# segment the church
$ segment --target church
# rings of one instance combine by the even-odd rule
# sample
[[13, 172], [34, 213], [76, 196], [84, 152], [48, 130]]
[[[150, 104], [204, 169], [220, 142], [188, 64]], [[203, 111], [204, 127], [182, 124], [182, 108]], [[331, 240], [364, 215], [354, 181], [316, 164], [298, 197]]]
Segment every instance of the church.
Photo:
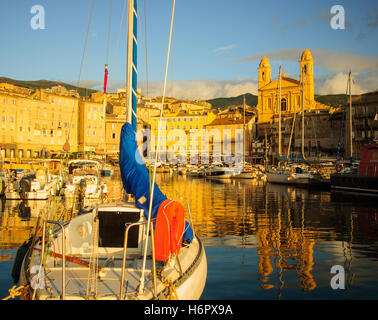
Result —
[[[282, 119], [293, 116], [296, 113], [302, 113], [302, 99], [304, 103], [303, 108], [305, 111], [309, 111], [321, 109], [329, 109], [329, 107], [314, 100], [314, 78], [313, 71], [314, 61], [310, 51], [306, 48], [302, 54], [299, 62], [300, 66], [300, 81], [289, 78], [282, 72], [280, 77], [272, 81], [271, 76], [272, 69], [269, 62], [268, 58], [264, 56], [261, 61], [258, 68], [258, 103], [256, 107], [257, 115], [257, 123], [273, 123], [278, 121], [279, 113], [278, 107], [280, 104]], [[279, 96], [281, 96], [281, 100], [279, 104]]]

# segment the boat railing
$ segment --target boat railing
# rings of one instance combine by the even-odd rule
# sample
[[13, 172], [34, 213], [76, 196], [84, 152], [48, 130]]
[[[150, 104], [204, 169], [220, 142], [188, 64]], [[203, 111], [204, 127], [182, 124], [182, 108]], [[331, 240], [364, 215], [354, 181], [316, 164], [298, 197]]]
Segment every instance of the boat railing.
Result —
[[43, 223], [42, 244], [40, 268], [41, 271], [41, 267], [44, 260], [45, 251], [44, 246], [45, 248], [45, 235], [46, 225], [47, 223], [54, 224], [58, 225], [61, 228], [62, 232], [62, 283], [61, 300], [65, 300], [65, 263], [66, 259], [65, 254], [65, 237], [64, 226], [62, 222], [61, 221], [49, 220], [44, 220]]
[[[128, 234], [130, 229], [137, 226], [145, 225], [149, 222], [147, 221], [139, 221], [141, 222], [129, 223], [125, 223], [125, 227], [126, 227], [125, 231], [123, 251], [122, 267], [121, 272], [120, 295], [120, 300], [124, 300], [124, 286], [126, 266], [127, 250], [128, 238]], [[156, 269], [155, 256], [154, 237], [154, 233], [153, 224], [156, 220], [157, 219], [153, 219], [150, 221], [151, 225], [151, 236], [152, 258], [152, 263], [153, 285], [153, 292], [155, 298], [157, 296], [156, 279]]]

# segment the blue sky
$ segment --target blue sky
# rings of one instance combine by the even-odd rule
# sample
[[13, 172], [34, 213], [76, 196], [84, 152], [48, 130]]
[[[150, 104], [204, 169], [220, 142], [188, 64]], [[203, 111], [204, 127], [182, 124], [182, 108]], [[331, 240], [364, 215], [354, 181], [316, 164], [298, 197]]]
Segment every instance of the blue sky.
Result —
[[[167, 94], [180, 98], [205, 99], [223, 96], [235, 96], [246, 92], [257, 93], [257, 67], [262, 57], [266, 54], [271, 63], [273, 77], [277, 77], [279, 65], [283, 66], [285, 73], [294, 78], [298, 78], [300, 53], [305, 48], [310, 48], [315, 61], [316, 92], [321, 94], [332, 93], [341, 93], [345, 92], [347, 72], [351, 69], [354, 75], [356, 93], [378, 90], [378, 4], [376, 0], [350, 1], [321, 0], [311, 1], [290, 0], [286, 1], [218, 0], [176, 0], [173, 38], [168, 76]], [[90, 0], [2, 0], [0, 4], [1, 19], [0, 24], [2, 49], [0, 53], [0, 75], [22, 80], [34, 80], [45, 79], [76, 83], [79, 79], [80, 66], [86, 34]], [[80, 78], [91, 87], [101, 88], [107, 51], [110, 5], [112, 3], [109, 49], [110, 90], [125, 85], [126, 16], [124, 20], [118, 48], [117, 43], [124, 0], [94, 0], [87, 59], [85, 59]], [[138, 59], [139, 85], [146, 94], [146, 69], [145, 40], [147, 36], [147, 65], [150, 95], [161, 95], [164, 75], [172, 7], [172, 0], [139, 0], [139, 55]], [[337, 4], [343, 6], [345, 13], [345, 30], [335, 30], [330, 27], [331, 7]], [[30, 11], [34, 5], [42, 5], [45, 11], [45, 30], [33, 30], [30, 23], [34, 15]]]

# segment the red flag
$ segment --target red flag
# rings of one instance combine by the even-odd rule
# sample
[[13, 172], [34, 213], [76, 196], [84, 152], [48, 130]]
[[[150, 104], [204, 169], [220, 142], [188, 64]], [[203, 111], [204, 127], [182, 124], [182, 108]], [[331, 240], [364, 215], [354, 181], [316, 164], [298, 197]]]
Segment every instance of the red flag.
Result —
[[108, 73], [108, 66], [109, 65], [105, 64], [105, 68], [104, 83], [104, 94], [106, 94], [107, 83]]

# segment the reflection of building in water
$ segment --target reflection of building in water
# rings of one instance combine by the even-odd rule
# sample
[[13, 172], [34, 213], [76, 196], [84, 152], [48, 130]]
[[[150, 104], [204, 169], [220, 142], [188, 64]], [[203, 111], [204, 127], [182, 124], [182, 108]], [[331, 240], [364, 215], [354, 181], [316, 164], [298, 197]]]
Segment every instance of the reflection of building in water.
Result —
[[16, 248], [32, 235], [33, 230], [35, 223], [36, 219], [24, 219], [20, 217], [18, 209], [18, 205], [20, 201], [11, 201], [1, 201], [0, 222], [0, 250], [5, 249], [11, 249]]
[[311, 273], [314, 264], [313, 259], [313, 249], [315, 241], [308, 232], [303, 232], [297, 228], [287, 228], [282, 224], [283, 229], [279, 233], [279, 227], [276, 221], [269, 226], [264, 222], [258, 221], [256, 236], [258, 241], [258, 249], [257, 251], [259, 258], [258, 266], [263, 289], [272, 289], [274, 285], [267, 283], [274, 271], [273, 264], [282, 272], [285, 270], [297, 270], [300, 280], [301, 287], [306, 290], [315, 290], [316, 284]]
[[171, 175], [164, 174], [157, 176], [157, 183], [162, 191], [168, 198], [181, 201], [188, 213], [186, 200], [188, 201], [195, 230], [201, 236], [214, 237], [226, 234], [240, 235], [247, 234], [253, 234], [255, 229], [253, 216], [251, 214], [254, 198], [253, 193], [257, 186], [251, 183], [247, 186], [241, 186], [246, 188], [248, 195], [245, 201], [245, 210], [243, 213], [243, 193], [234, 191], [239, 189], [238, 182], [230, 181], [224, 183], [220, 182], [188, 177], [175, 177]]
[[[265, 199], [265, 208], [264, 213], [256, 215], [256, 235], [258, 243], [258, 248], [257, 252], [259, 257], [258, 266], [260, 275], [261, 287], [264, 289], [270, 289], [274, 288], [274, 284], [268, 283], [275, 269], [279, 271], [280, 289], [284, 286], [282, 274], [285, 270], [295, 270], [300, 278], [300, 286], [305, 290], [312, 290], [316, 288], [316, 283], [311, 273], [314, 264], [313, 257], [315, 241], [315, 234], [311, 231], [304, 228], [304, 203], [300, 204], [302, 208], [301, 212], [290, 206], [290, 200], [296, 199], [302, 202], [303, 198], [295, 196], [287, 187], [285, 194], [275, 193], [269, 195], [276, 197], [277, 210], [273, 210], [268, 206], [269, 202], [267, 189]], [[272, 212], [277, 212], [277, 216], [272, 216]]]

